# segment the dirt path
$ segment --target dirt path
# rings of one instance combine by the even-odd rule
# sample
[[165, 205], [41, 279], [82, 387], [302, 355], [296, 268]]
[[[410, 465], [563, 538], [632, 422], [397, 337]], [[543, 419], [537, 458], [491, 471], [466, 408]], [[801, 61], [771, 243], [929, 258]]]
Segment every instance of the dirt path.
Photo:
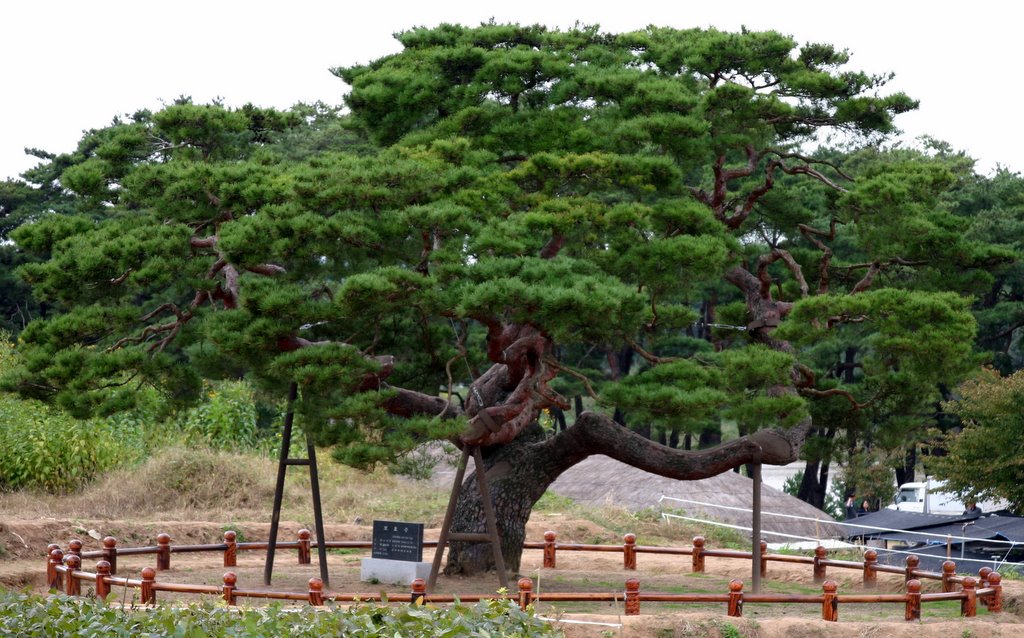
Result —
[[[644, 602], [639, 617], [624, 617], [621, 603], [538, 603], [538, 612], [559, 622], [569, 637], [614, 636], [645, 638], [740, 636], [766, 638], [828, 636], [939, 638], [1024, 635], [1024, 620], [1016, 613], [1024, 607], [1024, 582], [1009, 580], [1004, 583], [1007, 613], [999, 615], [983, 613], [975, 619], [959, 619], [955, 602], [927, 605], [921, 622], [905, 623], [901, 605], [842, 605], [839, 623], [824, 623], [819, 606], [746, 604], [743, 618], [727, 618], [724, 604], [690, 605]], [[749, 561], [708, 558], [706, 574], [691, 574], [690, 558], [641, 553], [636, 572], [623, 569], [621, 554], [559, 551], [557, 569], [543, 569], [541, 551], [526, 551], [520, 573], [533, 579], [536, 592], [574, 591], [622, 592], [626, 578], [638, 577], [642, 591], [725, 593], [732, 577], [750, 583]], [[151, 545], [159, 532], [167, 532], [176, 544], [220, 543], [224, 527], [214, 522], [174, 521], [69, 521], [42, 519], [0, 521], [0, 585], [45, 590], [45, 549], [51, 541], [65, 546], [72, 537], [82, 539], [86, 549], [99, 549], [103, 536], [114, 535], [121, 547]], [[170, 571], [160, 572], [157, 580], [220, 585], [225, 570], [217, 553], [173, 553]], [[367, 552], [334, 549], [328, 556], [331, 592], [405, 592], [407, 587], [359, 582], [359, 561]], [[763, 590], [814, 594], [821, 589], [812, 583], [810, 566], [772, 563]], [[281, 550], [275, 563], [273, 590], [305, 591], [309, 578], [319, 574], [314, 551], [313, 565], [298, 566], [294, 550]], [[544, 529], [557, 528], [562, 542], [582, 542], [602, 529], [591, 521], [537, 516], [529, 524], [528, 539], [541, 540]], [[261, 589], [265, 556], [264, 552], [238, 552], [238, 587]], [[441, 578], [438, 591], [451, 593], [492, 592], [499, 586], [493, 574], [470, 578]], [[369, 525], [327, 525], [326, 533], [331, 540], [369, 539]], [[840, 594], [859, 591], [859, 571], [831, 569], [828, 576], [838, 582]], [[119, 574], [135, 577], [155, 560], [153, 556], [119, 557]], [[240, 540], [263, 540], [270, 534], [267, 523], [235, 524]], [[901, 588], [901, 578], [882, 574], [879, 591], [896, 593]], [[300, 525], [285, 520], [278, 536], [283, 540], [295, 539]], [[124, 601], [131, 602], [137, 591], [127, 589]], [[938, 583], [928, 583], [929, 590], [934, 591]]]

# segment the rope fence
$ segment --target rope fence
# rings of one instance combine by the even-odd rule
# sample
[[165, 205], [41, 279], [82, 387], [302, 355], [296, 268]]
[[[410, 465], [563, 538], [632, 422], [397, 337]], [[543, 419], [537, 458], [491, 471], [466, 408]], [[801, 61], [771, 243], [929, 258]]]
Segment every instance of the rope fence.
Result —
[[[960, 558], [960, 562], [967, 562], [985, 564], [995, 563], [998, 568], [1009, 567], [1019, 570], [1024, 570], [1024, 563], [1008, 561], [1006, 558], [1012, 550], [1020, 546], [1017, 542], [1005, 540], [938, 534], [926, 532], [912, 531], [915, 535], [940, 539], [946, 543], [953, 541], [982, 541], [992, 544], [1008, 546], [1007, 552], [1002, 559], [988, 560]], [[833, 526], [838, 525], [877, 532], [907, 532], [907, 530], [857, 524], [789, 514], [762, 511], [761, 515], [795, 520], [810, 521]], [[663, 511], [662, 517], [666, 519], [678, 519], [748, 532], [753, 531], [751, 527], [724, 523], [704, 518], [686, 516]], [[750, 509], [666, 496], [659, 497], [659, 503], [668, 500], [740, 512], [751, 513]], [[864, 544], [848, 543], [849, 547], [863, 550], [872, 549], [888, 554], [907, 555], [917, 555], [910, 551], [884, 548], [875, 548]], [[762, 529], [761, 534], [783, 538], [820, 542], [821, 538], [815, 538]]]

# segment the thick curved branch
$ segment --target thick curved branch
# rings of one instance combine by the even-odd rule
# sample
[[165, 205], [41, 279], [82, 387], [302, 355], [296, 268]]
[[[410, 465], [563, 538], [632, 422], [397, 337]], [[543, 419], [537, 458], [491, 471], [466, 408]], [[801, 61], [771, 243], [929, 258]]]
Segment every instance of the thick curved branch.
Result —
[[647, 351], [641, 346], [628, 336], [624, 335], [624, 339], [629, 346], [638, 354], [647, 361], [654, 364], [660, 364], [674, 362], [680, 359], [677, 357], [660, 357]]
[[868, 271], [864, 276], [851, 290], [850, 295], [866, 291], [873, 283], [876, 277], [881, 270], [881, 266], [880, 262], [876, 261], [870, 264]]
[[811, 388], [800, 388], [799, 393], [803, 396], [821, 398], [833, 396], [840, 396], [847, 399], [855, 412], [869, 406], [870, 402], [859, 403], [853, 395], [848, 391], [836, 388], [825, 390], [819, 390]]
[[217, 244], [219, 239], [217, 235], [213, 235], [206, 237], [190, 237], [190, 246], [194, 248], [214, 248]]
[[810, 427], [809, 417], [789, 430], [765, 429], [707, 450], [685, 451], [665, 446], [645, 438], [617, 424], [608, 416], [588, 411], [581, 414], [573, 426], [540, 445], [560, 450], [569, 466], [591, 455], [602, 454], [651, 473], [680, 480], [693, 480], [711, 477], [752, 461], [760, 454], [761, 462], [774, 465], [785, 465], [798, 459], [800, 449]]
[[268, 264], [259, 264], [244, 267], [246, 271], [267, 276], [272, 276], [286, 273], [287, 271], [284, 267], [274, 264], [266, 263]]
[[443, 398], [401, 388], [390, 388], [397, 393], [395, 397], [387, 400], [384, 404], [384, 409], [394, 415], [407, 417], [416, 416], [429, 416], [447, 419], [454, 418], [462, 414], [462, 408]]
[[822, 251], [822, 256], [819, 263], [819, 281], [818, 294], [827, 294], [830, 282], [829, 273], [829, 268], [833, 254], [832, 249], [817, 237], [822, 237], [829, 241], [834, 241], [836, 234], [836, 225], [842, 222], [833, 217], [830, 222], [830, 228], [828, 232], [823, 231], [804, 224], [798, 224], [798, 228], [805, 239]]
[[567, 240], [564, 234], [556, 231], [539, 253], [542, 259], [551, 259], [557, 256], [560, 251], [564, 246]]
[[758, 261], [758, 278], [761, 283], [761, 287], [762, 295], [766, 295], [771, 285], [771, 278], [767, 271], [768, 267], [773, 263], [782, 260], [798, 282], [801, 292], [801, 297], [807, 297], [809, 293], [809, 287], [803, 275], [801, 266], [796, 261], [789, 252], [783, 249], [775, 249], [771, 253], [761, 256]]

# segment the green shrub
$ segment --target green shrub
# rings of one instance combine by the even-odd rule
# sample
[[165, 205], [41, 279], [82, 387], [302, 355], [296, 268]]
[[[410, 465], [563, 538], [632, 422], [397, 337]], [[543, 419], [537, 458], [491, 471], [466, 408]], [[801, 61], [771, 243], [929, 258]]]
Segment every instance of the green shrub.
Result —
[[138, 429], [107, 419], [77, 420], [57, 409], [37, 401], [19, 399], [9, 395], [0, 395], [0, 476], [0, 489], [7, 490], [29, 488], [55, 492], [69, 491], [115, 467], [137, 461], [146, 453], [142, 434]]
[[252, 448], [256, 446], [259, 439], [257, 423], [258, 415], [256, 399], [253, 389], [250, 384], [244, 381], [222, 381], [209, 383], [206, 389], [206, 400], [190, 409], [182, 415], [180, 423], [183, 430], [188, 437], [204, 442], [213, 447], [223, 449]]
[[111, 607], [93, 599], [71, 599], [60, 596], [46, 598], [5, 592], [0, 588], [0, 635], [81, 637], [102, 635], [119, 636], [245, 636], [249, 638], [335, 636], [355, 637], [382, 636], [395, 637], [448, 636], [452, 637], [487, 636], [542, 638], [560, 636], [560, 632], [508, 601], [486, 601], [473, 606], [457, 605], [441, 608], [412, 605], [385, 606], [368, 604], [323, 613], [307, 608], [285, 610], [279, 605], [230, 613], [222, 606], [206, 604], [173, 609], [133, 610]]
[[[40, 489], [52, 492], [69, 491], [117, 466], [137, 461], [145, 455], [145, 437], [136, 420], [144, 418], [142, 411], [130, 412], [115, 418], [78, 420], [59, 409], [35, 400], [25, 400], [11, 394], [0, 394], [0, 490]], [[0, 333], [0, 376], [16, 363], [17, 353], [5, 334]]]

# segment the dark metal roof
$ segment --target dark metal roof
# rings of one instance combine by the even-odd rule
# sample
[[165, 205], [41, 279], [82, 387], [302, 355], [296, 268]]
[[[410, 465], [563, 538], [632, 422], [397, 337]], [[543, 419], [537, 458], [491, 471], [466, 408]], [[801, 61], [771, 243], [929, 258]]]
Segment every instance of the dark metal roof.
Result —
[[948, 516], [891, 510], [882, 510], [843, 522], [848, 537], [864, 537], [911, 543], [941, 543], [943, 539], [929, 534], [942, 536], [965, 537], [971, 540], [983, 541], [996, 539], [1024, 543], [1024, 517], [989, 515], [977, 518], [963, 515]]

